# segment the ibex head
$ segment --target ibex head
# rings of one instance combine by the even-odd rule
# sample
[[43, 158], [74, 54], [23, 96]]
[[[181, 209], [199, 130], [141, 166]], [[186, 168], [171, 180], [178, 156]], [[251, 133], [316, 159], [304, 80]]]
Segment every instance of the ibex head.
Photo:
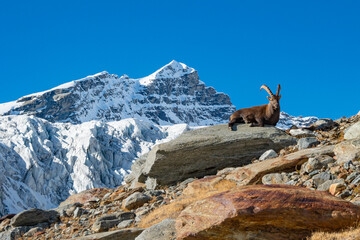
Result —
[[280, 84], [278, 84], [277, 91], [276, 95], [273, 94], [271, 90], [270, 90], [268, 86], [264, 85], [261, 86], [260, 90], [261, 92], [261, 89], [265, 89], [268, 93], [270, 96], [271, 97], [267, 96], [267, 97], [270, 103], [274, 110], [276, 110], [280, 108], [279, 101], [281, 99], [281, 95], [279, 95], [281, 87], [280, 88]]

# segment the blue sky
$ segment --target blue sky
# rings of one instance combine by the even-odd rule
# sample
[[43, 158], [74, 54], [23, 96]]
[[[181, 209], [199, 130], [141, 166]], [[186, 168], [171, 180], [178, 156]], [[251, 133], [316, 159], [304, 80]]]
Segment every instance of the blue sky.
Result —
[[360, 81], [360, 1], [257, 1], [212, 1], [208, 0], [178, 1], [75, 1], [35, 1], [1, 1], [0, 6], [0, 73], [2, 86], [0, 90], [0, 103], [11, 101], [24, 95], [45, 90], [61, 84], [106, 70], [119, 75], [126, 74], [133, 78], [146, 76], [174, 59], [184, 63], [198, 70], [200, 79], [217, 90], [229, 94], [237, 109], [267, 103], [266, 92], [259, 92], [260, 85], [267, 84], [275, 93], [278, 82], [282, 85], [281, 108], [292, 115], [327, 117], [335, 119], [356, 114], [360, 109], [359, 99]]

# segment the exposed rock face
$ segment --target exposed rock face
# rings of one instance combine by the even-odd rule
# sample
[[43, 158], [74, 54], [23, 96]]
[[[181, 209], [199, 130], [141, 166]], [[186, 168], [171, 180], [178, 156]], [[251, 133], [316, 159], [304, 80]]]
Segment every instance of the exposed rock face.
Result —
[[63, 122], [80, 123], [93, 120], [106, 121], [116, 121], [127, 118], [147, 119], [157, 124], [187, 123], [191, 125], [203, 125], [216, 124], [226, 121], [231, 114], [235, 111], [235, 107], [231, 104], [230, 99], [226, 94], [216, 92], [213, 87], [206, 87], [204, 83], [200, 81], [196, 70], [176, 61], [172, 61], [154, 73], [145, 78], [137, 79], [132, 79], [125, 75], [121, 77], [104, 72], [78, 80], [64, 84], [53, 89], [23, 97], [16, 101], [5, 115], [20, 114], [32, 115], [54, 122]]
[[354, 204], [341, 200], [326, 193], [292, 186], [280, 185], [257, 185], [251, 186], [241, 187], [231, 191], [220, 193], [203, 200], [194, 203], [181, 212], [176, 221], [177, 239], [280, 239], [302, 239], [310, 235], [312, 231], [322, 230], [325, 231], [340, 229], [351, 226], [360, 218], [360, 208]]
[[[193, 177], [201, 177], [214, 174], [219, 170], [228, 167], [233, 167], [245, 165], [250, 163], [252, 159], [261, 156], [264, 150], [270, 148], [277, 151], [285, 147], [296, 143], [296, 140], [275, 127], [266, 127], [262, 128], [250, 126], [243, 124], [241, 125], [236, 125], [238, 131], [229, 131], [226, 125], [220, 125], [203, 128], [188, 132], [173, 140], [167, 143], [155, 146], [148, 154], [146, 160], [140, 168], [133, 169], [133, 173], [137, 181], [142, 182], [157, 182], [151, 186], [162, 185], [169, 185]], [[163, 174], [171, 171], [172, 174]]]

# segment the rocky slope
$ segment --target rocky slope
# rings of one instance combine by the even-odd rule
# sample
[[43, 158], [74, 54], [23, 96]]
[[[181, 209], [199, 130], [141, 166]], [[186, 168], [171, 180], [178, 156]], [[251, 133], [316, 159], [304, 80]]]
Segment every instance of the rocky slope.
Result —
[[[147, 189], [146, 185], [133, 178], [131, 184], [122, 185], [113, 189], [103, 188], [88, 190], [72, 196], [55, 209], [57, 213], [38, 210], [26, 211], [16, 216], [5, 216], [0, 224], [0, 236], [6, 239], [67, 239], [75, 238], [82, 239], [107, 239], [111, 238], [128, 239], [239, 239], [302, 239], [310, 236], [315, 231], [340, 231], [344, 228], [355, 226], [360, 219], [359, 199], [360, 159], [359, 130], [360, 116], [334, 121], [321, 119], [306, 129], [291, 129], [286, 132], [297, 139], [296, 145], [284, 145], [283, 150], [276, 149], [275, 155], [267, 153], [259, 157], [256, 152], [250, 164], [242, 166], [229, 166], [219, 171], [214, 175], [198, 179], [190, 177], [183, 181], [179, 177], [179, 182], [166, 186], [159, 186], [155, 189]], [[37, 211], [43, 218], [31, 218], [26, 226], [18, 220]], [[162, 167], [170, 163], [159, 158], [157, 166]], [[206, 144], [205, 140], [193, 144], [201, 148]], [[196, 160], [187, 164], [196, 170]], [[258, 128], [261, 134], [270, 130], [266, 128]], [[180, 149], [182, 143], [178, 140], [174, 141]], [[173, 173], [169, 170], [162, 173], [169, 176]], [[274, 140], [276, 136], [269, 135], [267, 139]], [[213, 132], [212, 128], [220, 126], [208, 127], [208, 132]], [[213, 141], [217, 136], [211, 136], [208, 141]], [[263, 152], [268, 152], [269, 148], [264, 146]], [[254, 144], [248, 144], [249, 149]], [[240, 127], [237, 132], [241, 135]], [[235, 152], [234, 158], [239, 154]], [[143, 162], [137, 165], [142, 166]]]

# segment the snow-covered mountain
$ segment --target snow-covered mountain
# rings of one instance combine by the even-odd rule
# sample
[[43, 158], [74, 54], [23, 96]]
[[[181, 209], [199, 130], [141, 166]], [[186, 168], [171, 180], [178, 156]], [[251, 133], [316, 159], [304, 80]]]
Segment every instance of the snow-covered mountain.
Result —
[[167, 124], [186, 123], [194, 126], [216, 124], [226, 121], [235, 109], [231, 103], [228, 95], [216, 92], [214, 88], [205, 86], [200, 80], [196, 71], [182, 63], [172, 61], [149, 76], [138, 79], [132, 79], [125, 75], [121, 77], [104, 72], [64, 84], [50, 90], [25, 96], [13, 102], [0, 105], [0, 115], [33, 115], [47, 120], [51, 122], [69, 122], [77, 124], [93, 120], [106, 121], [116, 121], [128, 118], [142, 119], [163, 125]]
[[[12, 102], [0, 104], [0, 157], [0, 214], [15, 213], [28, 208], [50, 208], [56, 206], [71, 194], [95, 187], [115, 187], [121, 184], [134, 160], [150, 150], [156, 144], [173, 139], [192, 126], [201, 126], [228, 122], [228, 117], [236, 110], [226, 94], [216, 92], [214, 88], [205, 86], [194, 69], [175, 61], [174, 60], [149, 76], [138, 79], [132, 79], [125, 75], [121, 77], [105, 72], [67, 83], [46, 91], [29, 95]], [[317, 119], [296, 118], [281, 112], [278, 128], [288, 128], [294, 125], [309, 124]]]
[[300, 128], [310, 126], [310, 125], [318, 120], [318, 118], [313, 116], [308, 117], [304, 117], [300, 116], [298, 117], [292, 116], [284, 112], [281, 112], [279, 121], [276, 126], [276, 127], [284, 130], [287, 129], [291, 128], [292, 126], [296, 126]]

